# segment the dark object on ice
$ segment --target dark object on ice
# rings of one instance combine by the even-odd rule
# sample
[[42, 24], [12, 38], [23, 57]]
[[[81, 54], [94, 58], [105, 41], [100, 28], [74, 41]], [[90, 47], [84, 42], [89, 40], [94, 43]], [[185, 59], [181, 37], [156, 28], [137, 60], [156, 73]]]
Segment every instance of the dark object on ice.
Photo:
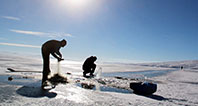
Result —
[[24, 76], [21, 78], [28, 79], [28, 77], [26, 76]]
[[72, 73], [68, 72], [65, 74], [72, 75], [70, 74]]
[[83, 76], [86, 77], [86, 74], [89, 73], [90, 73], [90, 76], [95, 76], [93, 74], [95, 70], [96, 66], [96, 64], [94, 63], [97, 59], [97, 57], [96, 56], [92, 56], [88, 58], [87, 58], [84, 63], [82, 67], [83, 71], [84, 69]]
[[181, 70], [183, 70], [183, 66], [181, 66]]
[[6, 69], [12, 72], [14, 72], [16, 71], [11, 68], [8, 68]]
[[67, 78], [62, 76], [58, 74], [55, 74], [54, 76], [47, 80], [53, 85], [56, 85], [60, 83], [64, 84], [67, 83], [68, 83], [67, 80]]
[[95, 75], [85, 76], [87, 75], [83, 76], [86, 78], [90, 78], [90, 79], [95, 77]]
[[123, 77], [116, 76], [115, 78], [119, 79], [123, 79]]
[[157, 84], [146, 82], [134, 82], [130, 83], [130, 88], [133, 89], [134, 93], [142, 95], [150, 95], [157, 91]]
[[8, 76], [8, 81], [12, 81], [13, 79], [13, 77], [11, 75], [9, 78]]
[[106, 85], [106, 82], [104, 80], [100, 79], [96, 80], [98, 81], [98, 83], [105, 85]]
[[121, 77], [117, 76], [114, 77], [117, 79], [128, 80], [128, 78]]
[[24, 71], [16, 70], [11, 68], [7, 68], [7, 70], [9, 70], [11, 72], [28, 72], [37, 73], [41, 73], [41, 71]]
[[41, 52], [42, 50], [43, 64], [43, 70], [42, 85], [48, 78], [48, 76], [51, 71], [50, 70], [50, 54], [58, 60], [58, 62], [62, 60], [63, 60], [62, 57], [62, 55], [59, 50], [60, 50], [60, 48], [65, 46], [67, 43], [67, 41], [63, 39], [62, 41], [52, 40], [50, 40], [46, 42], [42, 45]]
[[87, 89], [92, 89], [96, 86], [93, 84], [85, 83], [81, 83], [81, 87]]

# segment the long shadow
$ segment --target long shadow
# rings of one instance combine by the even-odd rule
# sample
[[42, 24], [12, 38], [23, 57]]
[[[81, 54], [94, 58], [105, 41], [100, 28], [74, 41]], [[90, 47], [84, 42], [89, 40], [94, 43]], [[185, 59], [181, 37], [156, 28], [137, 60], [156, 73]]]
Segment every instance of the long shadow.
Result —
[[146, 97], [152, 99], [160, 101], [164, 101], [169, 100], [169, 98], [165, 98], [159, 95], [152, 94], [150, 95], [144, 95], [138, 94], [134, 92], [133, 93], [137, 95]]
[[30, 86], [26, 85], [28, 86], [24, 86], [20, 88], [16, 91], [17, 93], [17, 94], [28, 97], [39, 98], [44, 97], [53, 98], [57, 96], [57, 93], [53, 92], [50, 92], [51, 89], [44, 90], [39, 86]]
[[[139, 95], [142, 96], [152, 99], [160, 101], [166, 101], [173, 102], [174, 104], [175, 100], [177, 102], [186, 102], [189, 100], [184, 99], [170, 98], [165, 98], [159, 95], [153, 95], [155, 94], [151, 95]], [[138, 95], [138, 94], [137, 93], [137, 95]]]
[[170, 99], [169, 98], [165, 98], [159, 95], [156, 95], [152, 94], [154, 95], [150, 95], [144, 96], [155, 100], [161, 101], [165, 101]]
[[[41, 81], [36, 81], [32, 79], [21, 78], [21, 76], [11, 76], [14, 79], [9, 81], [8, 82], [8, 78], [11, 77], [8, 75], [0, 75], [1, 84], [2, 83], [4, 83], [12, 85], [18, 85], [22, 86], [22, 87], [16, 90], [16, 93], [20, 95], [28, 97], [32, 97], [36, 98], [43, 97], [53, 98], [57, 96], [57, 93], [53, 92], [50, 91], [50, 89], [46, 90], [43, 90], [40, 85], [41, 85]], [[8, 89], [12, 89], [10, 88], [6, 88], [6, 90]]]

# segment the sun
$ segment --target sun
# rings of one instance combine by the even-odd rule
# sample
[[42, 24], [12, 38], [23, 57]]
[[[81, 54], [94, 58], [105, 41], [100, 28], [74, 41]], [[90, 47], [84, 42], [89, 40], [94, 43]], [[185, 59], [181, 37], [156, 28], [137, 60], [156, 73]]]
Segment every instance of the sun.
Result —
[[70, 2], [71, 4], [80, 6], [81, 5], [85, 5], [87, 2], [87, 0], [70, 0]]
[[88, 4], [92, 1], [90, 0], [62, 0], [62, 3], [65, 5], [75, 8], [78, 8], [76, 7], [81, 8], [87, 6], [88, 6]]
[[98, 11], [99, 11], [99, 7], [100, 7], [102, 3], [101, 4], [100, 0], [57, 0], [56, 3], [56, 5], [59, 13], [60, 12], [61, 14], [65, 14], [65, 16], [68, 16], [73, 18], [74, 19], [83, 19], [84, 16], [84, 18], [87, 17], [89, 16], [87, 15], [94, 14]]

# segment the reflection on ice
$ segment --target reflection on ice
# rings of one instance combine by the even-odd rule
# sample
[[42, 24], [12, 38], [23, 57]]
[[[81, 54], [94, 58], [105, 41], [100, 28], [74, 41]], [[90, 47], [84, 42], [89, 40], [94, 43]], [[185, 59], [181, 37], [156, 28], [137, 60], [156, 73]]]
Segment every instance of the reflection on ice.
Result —
[[121, 93], [125, 93], [129, 94], [133, 92], [131, 91], [126, 89], [111, 87], [105, 86], [98, 84], [83, 83], [77, 83], [76, 85], [83, 88], [87, 89], [96, 90], [104, 92], [112, 92]]
[[63, 87], [65, 85], [60, 85], [59, 88], [64, 88], [66, 89], [59, 90], [61, 89], [56, 90], [56, 88], [54, 91], [59, 94], [56, 96], [56, 99], [65, 99], [78, 103], [92, 103], [92, 102], [89, 97], [89, 94], [87, 93], [82, 89], [78, 87], [70, 85], [71, 86], [65, 87], [67, 88]]
[[108, 77], [115, 77], [116, 76], [128, 78], [144, 78], [142, 79], [149, 77], [147, 78], [154, 77], [158, 76], [163, 75], [169, 72], [176, 71], [175, 69], [170, 69], [168, 70], [149, 70], [141, 71], [127, 72], [118, 72], [106, 73], [102, 73], [103, 76]]
[[101, 68], [95, 70], [97, 71], [93, 74], [95, 74], [97, 79], [101, 78], [102, 72], [102, 67], [99, 67]]
[[[81, 70], [81, 68], [82, 62], [74, 61], [65, 60], [60, 62], [62, 68], [63, 67], [64, 67], [76, 70]], [[56, 64], [56, 62], [53, 63]]]

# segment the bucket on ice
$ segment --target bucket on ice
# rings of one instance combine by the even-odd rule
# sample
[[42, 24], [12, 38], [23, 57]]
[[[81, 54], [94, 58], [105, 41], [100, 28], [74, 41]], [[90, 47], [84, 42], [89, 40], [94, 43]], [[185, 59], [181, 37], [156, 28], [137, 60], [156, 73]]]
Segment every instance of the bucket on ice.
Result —
[[146, 82], [133, 82], [131, 83], [130, 84], [130, 88], [133, 89], [134, 93], [142, 95], [150, 95], [156, 92], [157, 90], [157, 84]]

